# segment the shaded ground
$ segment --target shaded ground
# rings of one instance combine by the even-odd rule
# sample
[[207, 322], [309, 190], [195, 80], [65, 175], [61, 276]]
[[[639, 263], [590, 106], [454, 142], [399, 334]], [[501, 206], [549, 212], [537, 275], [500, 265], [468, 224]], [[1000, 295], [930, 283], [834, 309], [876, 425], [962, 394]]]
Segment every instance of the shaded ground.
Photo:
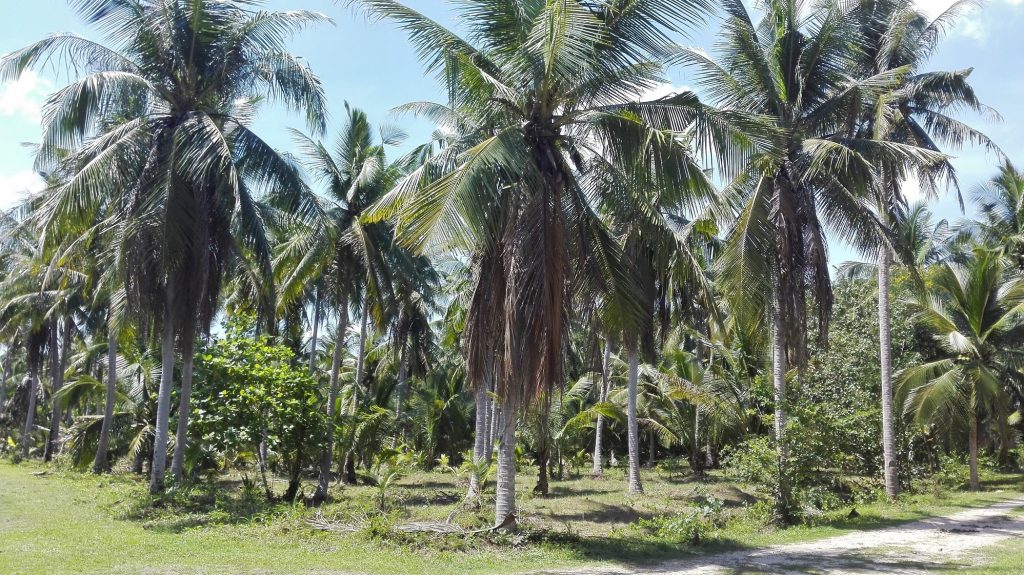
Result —
[[[1001, 544], [1024, 546], [1024, 516], [1017, 512], [1024, 504], [1024, 498], [1016, 498], [986, 507], [965, 511], [946, 517], [931, 518], [881, 530], [858, 532], [811, 542], [775, 546], [762, 549], [737, 551], [688, 560], [666, 563], [656, 567], [638, 570], [616, 569], [590, 569], [556, 572], [561, 575], [588, 573], [598, 575], [636, 574], [681, 575], [788, 575], [792, 574], [839, 575], [864, 575], [875, 574], [924, 575], [947, 569], [953, 564], [982, 564], [987, 561], [986, 550]], [[1024, 574], [1024, 564], [1017, 570], [1006, 575]]]

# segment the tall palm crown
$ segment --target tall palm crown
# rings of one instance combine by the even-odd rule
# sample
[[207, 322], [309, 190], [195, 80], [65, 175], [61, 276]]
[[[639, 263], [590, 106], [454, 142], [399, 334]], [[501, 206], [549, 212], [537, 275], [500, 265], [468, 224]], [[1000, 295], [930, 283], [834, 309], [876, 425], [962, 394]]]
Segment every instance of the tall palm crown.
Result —
[[[327, 18], [309, 12], [254, 12], [248, 8], [254, 3], [168, 0], [79, 0], [72, 3], [81, 17], [98, 28], [110, 44], [106, 46], [71, 34], [56, 34], [5, 56], [0, 67], [0, 80], [8, 81], [30, 68], [51, 65], [83, 73], [49, 99], [44, 116], [39, 162], [49, 162], [58, 150], [74, 150], [75, 172], [53, 197], [47, 207], [52, 222], [72, 220], [93, 214], [103, 202], [113, 202], [121, 217], [138, 223], [126, 230], [135, 240], [121, 243], [137, 258], [140, 268], [151, 267], [157, 274], [132, 274], [136, 278], [160, 284], [165, 273], [179, 278], [183, 306], [196, 308], [203, 291], [210, 302], [217, 296], [219, 262], [238, 249], [260, 255], [269, 270], [266, 241], [253, 195], [258, 191], [289, 193], [302, 185], [293, 168], [248, 128], [254, 108], [265, 95], [306, 112], [309, 123], [321, 129], [326, 110], [323, 89], [304, 64], [285, 50], [285, 41], [297, 30]], [[208, 285], [183, 279], [208, 277]]]
[[[693, 146], [710, 149], [712, 138], [744, 144], [721, 117], [700, 106], [690, 92], [651, 102], [637, 103], [639, 95], [665, 81], [661, 65], [652, 54], [669, 41], [668, 35], [698, 23], [710, 6], [704, 1], [491, 0], [456, 4], [460, 18], [467, 28], [467, 40], [402, 4], [389, 0], [366, 0], [355, 2], [373, 17], [392, 20], [407, 31], [428, 71], [437, 73], [449, 95], [450, 107], [469, 117], [482, 133], [479, 143], [461, 154], [443, 176], [430, 181], [423, 170], [390, 194], [380, 212], [397, 218], [399, 239], [413, 246], [439, 245], [460, 247], [479, 255], [482, 267], [493, 267], [499, 276], [489, 284], [503, 286], [496, 306], [502, 315], [502, 361], [510, 367], [498, 383], [499, 394], [513, 404], [561, 381], [566, 331], [574, 296], [630, 283], [614, 241], [595, 210], [604, 195], [623, 189], [607, 182], [632, 178], [671, 193], [667, 201], [683, 202], [711, 194], [711, 187], [689, 154]], [[425, 103], [418, 108], [433, 115], [439, 108]]]
[[732, 183], [743, 206], [723, 262], [726, 279], [741, 287], [735, 312], [758, 310], [754, 317], [765, 317], [764, 309], [774, 309], [791, 359], [802, 364], [806, 357], [805, 333], [806, 293], [814, 295], [822, 335], [826, 335], [832, 300], [827, 258], [826, 228], [853, 246], [865, 248], [879, 244], [882, 228], [870, 209], [868, 189], [877, 163], [904, 160], [926, 163], [937, 160], [934, 154], [904, 144], [871, 140], [856, 133], [858, 114], [894, 85], [902, 71], [889, 71], [866, 77], [851, 76], [847, 71], [856, 69], [858, 52], [856, 18], [842, 4], [826, 0], [810, 6], [795, 0], [769, 0], [759, 5], [765, 16], [756, 24], [741, 1], [728, 0], [718, 61], [696, 49], [680, 49], [673, 59], [695, 68], [698, 82], [719, 105], [727, 109], [748, 110], [767, 116], [779, 132], [774, 152], [757, 157]]
[[[979, 144], [998, 152], [998, 147], [985, 135], [954, 117], [956, 113], [967, 110], [998, 119], [998, 114], [980, 102], [968, 80], [973, 69], [949, 71], [927, 71], [923, 69], [950, 27], [965, 11], [977, 5], [976, 0], [959, 0], [933, 20], [921, 12], [911, 0], [871, 0], [860, 3], [855, 12], [860, 23], [861, 45], [860, 58], [864, 73], [874, 75], [894, 71], [904, 71], [897, 88], [884, 95], [867, 114], [863, 129], [865, 135], [911, 145], [937, 152], [946, 147], [958, 148], [967, 143]], [[878, 183], [879, 206], [888, 218], [897, 218], [906, 208], [901, 189], [907, 166], [894, 165], [884, 169]], [[924, 191], [932, 193], [943, 180], [956, 184], [955, 174], [949, 161], [940, 161], [917, 172]]]

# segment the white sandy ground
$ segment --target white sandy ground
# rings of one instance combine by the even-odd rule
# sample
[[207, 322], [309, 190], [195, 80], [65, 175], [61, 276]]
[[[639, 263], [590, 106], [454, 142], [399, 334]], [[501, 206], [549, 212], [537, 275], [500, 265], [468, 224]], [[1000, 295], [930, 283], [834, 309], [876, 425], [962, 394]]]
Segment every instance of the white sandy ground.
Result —
[[[1024, 498], [1017, 498], [986, 507], [965, 511], [946, 517], [937, 517], [890, 528], [852, 533], [806, 543], [788, 544], [753, 550], [743, 550], [672, 562], [649, 568], [588, 568], [547, 573], [554, 575], [795, 575], [803, 574], [826, 575], [929, 575], [934, 569], [954, 563], [985, 564], [985, 549], [1013, 538], [1024, 546], [1024, 516], [1012, 512], [1024, 506]], [[1019, 572], [1006, 575], [1023, 575], [1023, 564]]]

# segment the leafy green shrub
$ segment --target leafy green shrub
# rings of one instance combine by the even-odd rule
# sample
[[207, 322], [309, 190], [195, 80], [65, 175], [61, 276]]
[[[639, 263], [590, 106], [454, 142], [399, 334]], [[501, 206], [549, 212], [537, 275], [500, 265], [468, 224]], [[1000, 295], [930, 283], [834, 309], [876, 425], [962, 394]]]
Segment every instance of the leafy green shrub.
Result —
[[[257, 453], [261, 443], [281, 460], [281, 471], [289, 477], [289, 485], [283, 499], [291, 502], [297, 495], [301, 470], [320, 456], [317, 446], [322, 445], [327, 423], [323, 408], [323, 401], [316, 381], [303, 369], [293, 365], [294, 354], [289, 348], [273, 343], [269, 338], [250, 335], [251, 320], [235, 318], [228, 323], [225, 337], [216, 339], [197, 354], [196, 377], [193, 394], [194, 413], [189, 432], [195, 437], [194, 446], [198, 453], [217, 452], [222, 458], [230, 454]], [[270, 495], [269, 487], [264, 480], [265, 491]], [[271, 462], [269, 457], [264, 463], [269, 466]]]
[[723, 520], [723, 504], [721, 500], [710, 498], [706, 502], [684, 512], [671, 515], [662, 515], [647, 519], [636, 520], [633, 525], [636, 529], [640, 530], [659, 539], [697, 545], [710, 538], [716, 529], [722, 526]]

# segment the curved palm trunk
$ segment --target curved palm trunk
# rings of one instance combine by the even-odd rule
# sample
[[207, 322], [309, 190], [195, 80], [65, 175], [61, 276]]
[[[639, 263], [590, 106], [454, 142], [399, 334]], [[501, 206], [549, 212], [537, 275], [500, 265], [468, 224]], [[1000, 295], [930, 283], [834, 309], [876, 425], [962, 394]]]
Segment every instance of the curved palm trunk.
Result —
[[[28, 459], [32, 442], [31, 438], [34, 427], [34, 419], [35, 415], [38, 391], [39, 369], [39, 359], [33, 359], [30, 363], [30, 371], [28, 385], [28, 402], [25, 421], [21, 441], [21, 455], [22, 459]], [[32, 356], [31, 350], [28, 355]]]
[[980, 481], [978, 467], [978, 420], [976, 407], [972, 406], [969, 421], [969, 473], [970, 471], [969, 486], [971, 491], [980, 491]]
[[792, 509], [791, 494], [787, 471], [788, 463], [788, 448], [786, 444], [784, 434], [786, 423], [785, 401], [786, 393], [786, 352], [785, 339], [778, 312], [773, 316], [772, 336], [774, 404], [774, 430], [776, 443], [777, 475], [776, 497], [774, 513], [776, 521], [783, 524], [788, 523], [792, 517]]
[[516, 468], [515, 454], [516, 434], [516, 418], [513, 411], [509, 409], [503, 409], [499, 431], [498, 460], [495, 509], [495, 526], [510, 530], [515, 527], [515, 490]]
[[[485, 383], [477, 386], [475, 393], [476, 414], [474, 430], [474, 445], [473, 460], [474, 466], [480, 465], [486, 458], [489, 450], [488, 439], [488, 408], [487, 401], [489, 384]], [[474, 500], [480, 495], [483, 486], [479, 484], [479, 479], [475, 470], [471, 475], [466, 500]]]
[[[603, 477], [603, 459], [602, 455], [604, 420], [603, 414], [599, 411], [595, 425], [595, 439], [592, 458], [593, 464], [591, 475], [596, 478]], [[602, 367], [602, 379], [601, 388], [599, 394], [599, 402], [604, 404], [607, 400], [609, 381], [610, 344], [606, 339]]]
[[194, 331], [190, 330], [184, 335], [182, 359], [182, 378], [180, 394], [175, 446], [172, 459], [172, 476], [175, 482], [181, 482], [183, 478], [183, 469], [187, 438], [187, 433], [191, 406], [190, 402], [191, 398], [195, 339]]
[[628, 438], [628, 494], [643, 494], [643, 489], [640, 476], [640, 464], [637, 408], [638, 364], [638, 352], [635, 343], [627, 343], [628, 363], [627, 416]]
[[343, 300], [340, 307], [336, 338], [336, 343], [332, 360], [327, 408], [327, 435], [321, 456], [319, 467], [318, 484], [312, 500], [318, 504], [326, 500], [330, 481], [334, 447], [335, 423], [335, 413], [339, 390], [339, 379], [348, 320], [347, 306]]
[[879, 325], [882, 425], [882, 434], [884, 469], [884, 478], [886, 493], [889, 499], [895, 499], [899, 493], [899, 478], [895, 434], [895, 422], [893, 410], [893, 376], [891, 356], [890, 281], [890, 255], [887, 247], [883, 246], [879, 249], [878, 264], [878, 315]]
[[92, 469], [94, 473], [103, 473], [109, 469], [108, 455], [109, 441], [115, 404], [117, 375], [116, 362], [118, 341], [112, 330], [108, 330], [107, 369], [107, 380], [105, 404], [101, 429], [97, 450]]
[[[489, 410], [487, 432], [487, 438], [486, 443], [488, 447], [486, 454], [486, 459], [489, 464], [492, 462], [494, 445], [497, 439], [498, 431], [498, 427], [501, 422], [501, 411], [498, 403], [494, 398], [489, 395], [487, 401], [489, 406]], [[490, 390], [493, 394], [496, 390], [496, 384], [492, 383]]]
[[66, 341], [70, 333], [70, 322], [66, 323], [63, 343], [58, 341], [58, 320], [53, 318], [50, 333], [50, 367], [52, 383], [51, 396], [52, 405], [50, 419], [50, 426], [47, 441], [44, 450], [44, 461], [51, 461], [56, 451], [59, 438], [61, 421], [63, 414], [58, 400], [56, 396], [63, 386], [63, 355], [66, 354], [66, 350], [62, 353], [61, 346], [66, 347]]
[[164, 490], [169, 424], [169, 417], [175, 362], [175, 343], [174, 308], [175, 291], [170, 280], [165, 289], [165, 309], [164, 326], [161, 346], [161, 377], [157, 400], [157, 414], [154, 431], [154, 441], [151, 468], [150, 493], [160, 493]]

